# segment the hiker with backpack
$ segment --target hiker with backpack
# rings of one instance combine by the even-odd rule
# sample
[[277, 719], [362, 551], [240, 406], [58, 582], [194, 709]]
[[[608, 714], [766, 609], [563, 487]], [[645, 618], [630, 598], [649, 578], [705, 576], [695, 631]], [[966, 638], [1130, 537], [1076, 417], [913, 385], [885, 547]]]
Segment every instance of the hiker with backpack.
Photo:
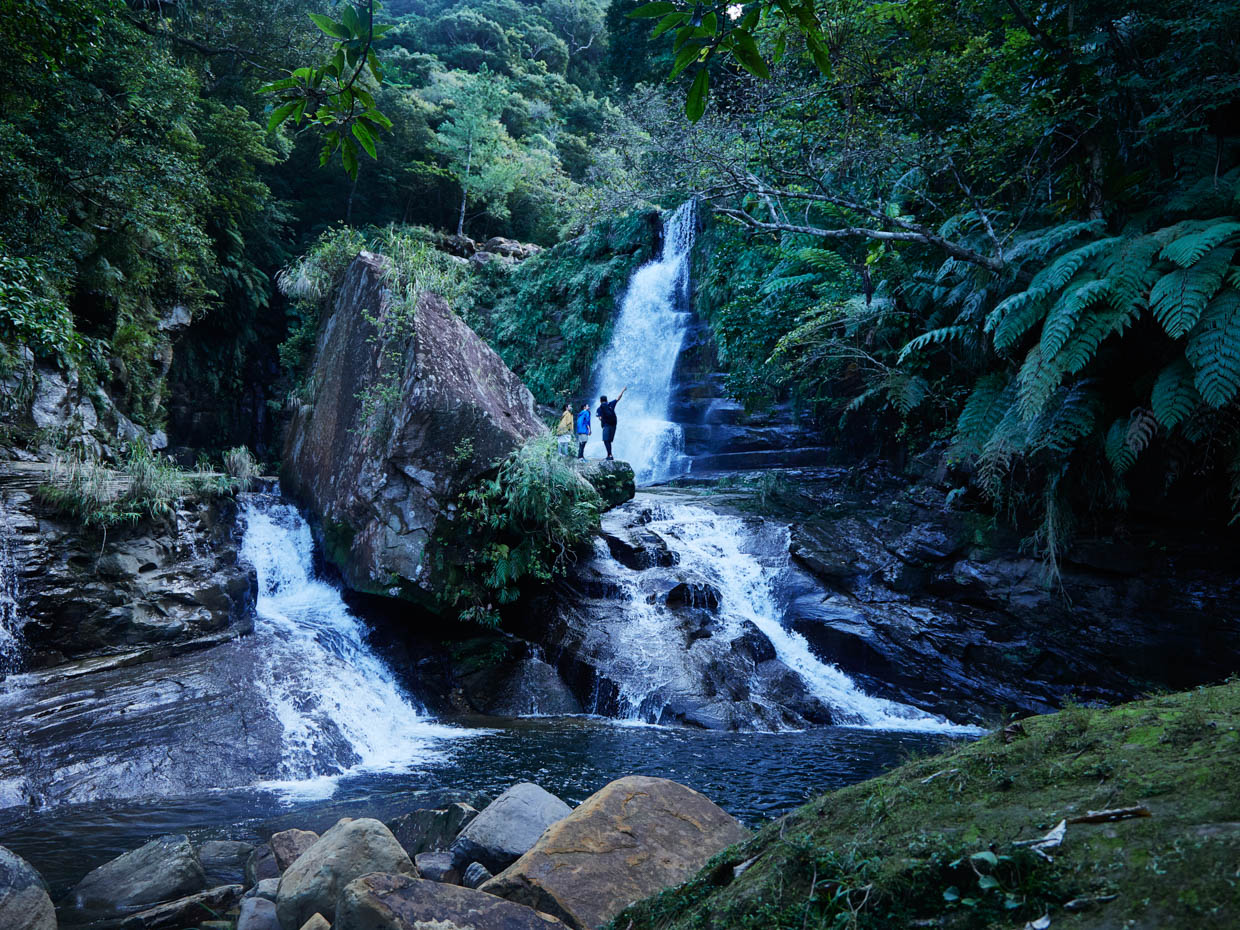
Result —
[[613, 460], [612, 447], [616, 432], [617, 420], [615, 409], [616, 404], [621, 400], [627, 390], [627, 385], [614, 400], [609, 401], [606, 395], [600, 396], [600, 405], [596, 412], [602, 427], [602, 437], [606, 451], [606, 460]]

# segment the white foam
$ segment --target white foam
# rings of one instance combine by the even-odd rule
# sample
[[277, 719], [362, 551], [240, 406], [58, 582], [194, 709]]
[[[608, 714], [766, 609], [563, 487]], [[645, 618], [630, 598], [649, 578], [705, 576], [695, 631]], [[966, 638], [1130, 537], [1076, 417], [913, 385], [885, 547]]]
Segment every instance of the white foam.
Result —
[[255, 566], [259, 585], [256, 630], [266, 662], [263, 690], [283, 728], [282, 779], [265, 784], [297, 797], [319, 796], [341, 776], [354, 773], [403, 771], [442, 760], [442, 740], [469, 735], [469, 731], [437, 724], [398, 683], [391, 670], [365, 641], [365, 628], [350, 611], [336, 588], [313, 575], [313, 541], [308, 525], [293, 506], [260, 498], [246, 504], [242, 555]]

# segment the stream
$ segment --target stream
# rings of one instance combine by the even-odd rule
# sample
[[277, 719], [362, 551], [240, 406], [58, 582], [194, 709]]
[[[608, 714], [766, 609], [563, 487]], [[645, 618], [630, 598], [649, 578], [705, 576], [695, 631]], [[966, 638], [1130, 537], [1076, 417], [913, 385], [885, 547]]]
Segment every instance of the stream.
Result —
[[[342, 815], [387, 817], [450, 800], [484, 801], [518, 781], [535, 781], [574, 805], [614, 778], [633, 773], [664, 776], [698, 789], [751, 826], [782, 814], [819, 792], [858, 781], [977, 732], [908, 705], [868, 695], [783, 621], [788, 591], [802, 583], [788, 557], [788, 527], [654, 487], [604, 517], [603, 536], [575, 575], [586, 596], [562, 618], [596, 684], [581, 716], [435, 720], [368, 642], [368, 625], [347, 606], [338, 588], [316, 575], [311, 529], [299, 512], [276, 494], [244, 495], [242, 556], [256, 568], [259, 587], [254, 634], [221, 645], [132, 667], [98, 662], [73, 669], [14, 674], [0, 682], [0, 842], [31, 862], [59, 895], [95, 866], [162, 833], [254, 840], [291, 826], [322, 830]], [[633, 463], [640, 486], [655, 485], [692, 470], [682, 427], [670, 413], [676, 368], [688, 319], [689, 257], [696, 221], [691, 203], [668, 217], [661, 254], [635, 272], [594, 379], [596, 395], [630, 387], [620, 407], [616, 457]], [[16, 600], [0, 544], [0, 663], [11, 661], [17, 643]], [[709, 593], [706, 605], [675, 606], [668, 592], [679, 583]], [[639, 563], [616, 556], [640, 535], [656, 559]], [[596, 439], [587, 455], [602, 455]]]

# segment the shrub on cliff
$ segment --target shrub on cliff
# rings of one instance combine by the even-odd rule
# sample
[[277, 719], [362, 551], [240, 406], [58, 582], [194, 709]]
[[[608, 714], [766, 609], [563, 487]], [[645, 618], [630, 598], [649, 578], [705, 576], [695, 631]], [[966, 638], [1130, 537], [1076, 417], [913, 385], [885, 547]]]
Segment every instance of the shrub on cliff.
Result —
[[443, 605], [456, 610], [460, 619], [493, 627], [499, 625], [499, 608], [516, 600], [524, 583], [550, 580], [574, 561], [576, 552], [597, 530], [602, 501], [597, 491], [568, 458], [558, 452], [553, 437], [546, 435], [530, 440], [513, 452], [500, 466], [494, 478], [485, 479], [459, 497], [457, 516], [445, 538], [436, 546], [437, 567], [445, 581], [439, 597]]

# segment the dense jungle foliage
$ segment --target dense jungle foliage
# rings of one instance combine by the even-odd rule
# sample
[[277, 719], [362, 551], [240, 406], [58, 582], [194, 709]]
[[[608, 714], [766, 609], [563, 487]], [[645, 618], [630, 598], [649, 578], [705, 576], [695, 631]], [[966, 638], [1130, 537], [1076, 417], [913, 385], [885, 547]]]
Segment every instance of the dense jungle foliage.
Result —
[[[628, 271], [654, 248], [643, 211], [696, 195], [710, 205], [696, 258], [697, 308], [713, 327], [731, 391], [752, 408], [793, 396], [820, 426], [825, 442], [870, 437], [869, 449], [946, 449], [962, 492], [985, 494], [1052, 556], [1078, 520], [1109, 520], [1122, 508], [1175, 504], [1184, 514], [1228, 514], [1240, 499], [1240, 275], [1235, 258], [1240, 242], [1240, 10], [1234, 2], [1086, 2], [775, 0], [729, 5], [623, 0], [394, 0], [383, 5], [310, 0], [1, 2], [0, 28], [10, 61], [0, 81], [4, 227], [0, 231], [0, 365], [9, 385], [31, 362], [73, 369], [144, 426], [166, 425], [184, 447], [251, 445], [273, 457], [274, 415], [294, 383], [317, 321], [312, 303], [284, 297], [274, 279], [324, 233], [358, 245], [394, 224], [477, 238], [502, 234], [550, 247], [515, 268], [494, 263], [474, 272], [458, 305], [547, 404], [582, 388]], [[298, 110], [317, 73], [349, 90], [371, 116], [359, 132], [325, 95]], [[181, 331], [174, 307], [194, 321]]]

